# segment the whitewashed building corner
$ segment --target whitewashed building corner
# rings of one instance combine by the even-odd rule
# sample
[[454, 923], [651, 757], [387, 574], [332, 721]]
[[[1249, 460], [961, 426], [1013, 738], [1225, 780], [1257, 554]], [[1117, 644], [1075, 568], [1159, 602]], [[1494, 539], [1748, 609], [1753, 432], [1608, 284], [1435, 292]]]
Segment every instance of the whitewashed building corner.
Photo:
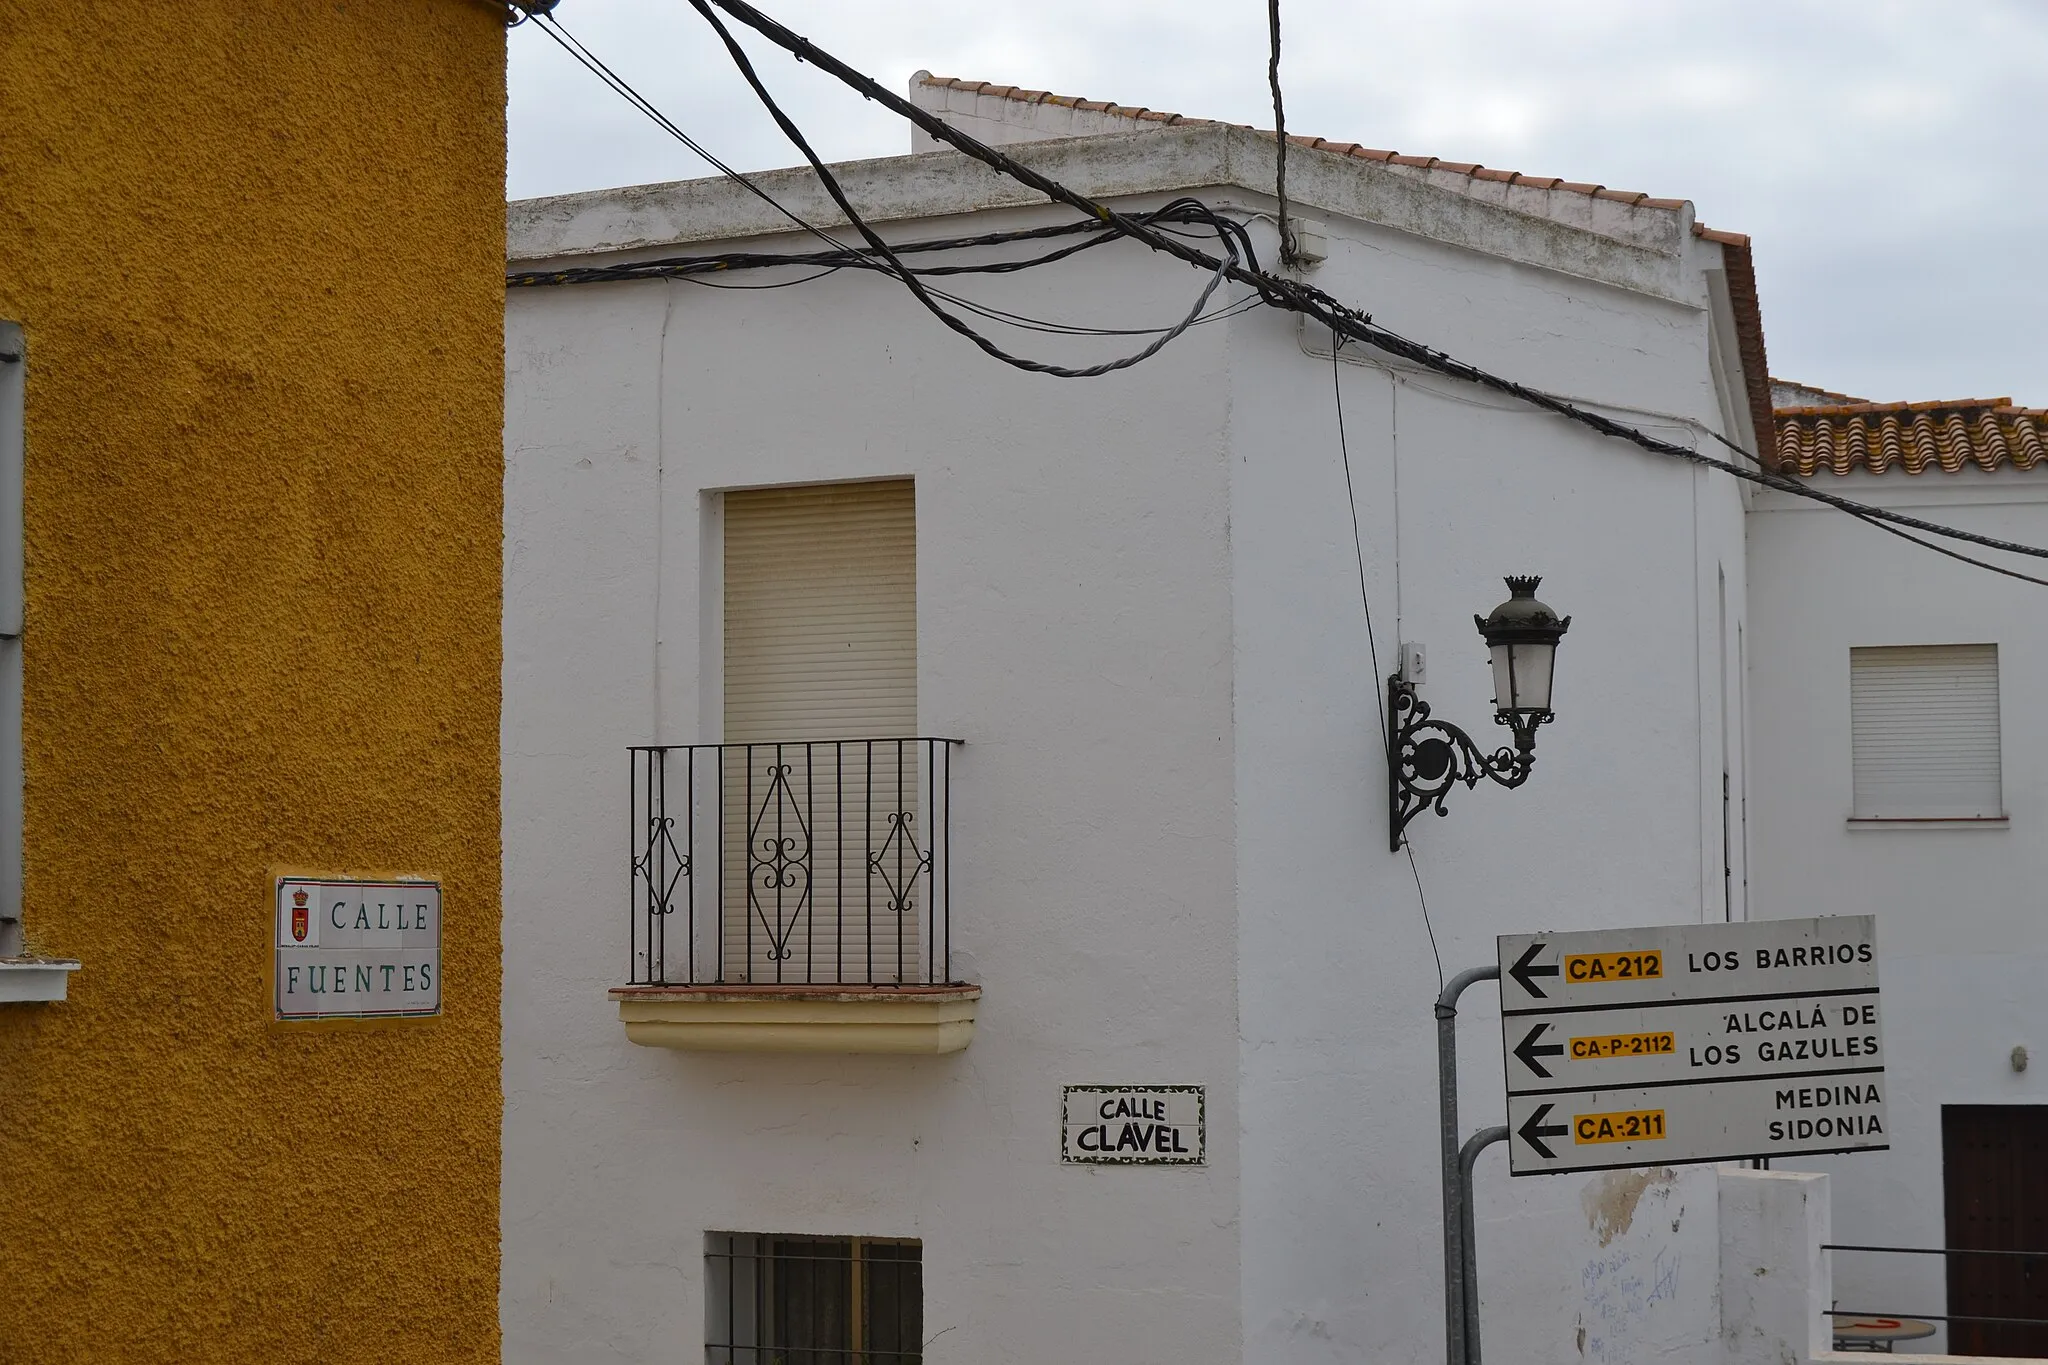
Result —
[[[697, 179], [512, 204], [506, 378], [502, 1320], [507, 1361], [771, 1361], [777, 1349], [985, 1365], [1091, 1360], [1329, 1365], [1443, 1359], [1434, 1004], [1442, 975], [1494, 960], [1497, 934], [1874, 912], [1883, 953], [1892, 1151], [1798, 1163], [1827, 1175], [1689, 1167], [1511, 1180], [1499, 1152], [1479, 1159], [1478, 1260], [1488, 1354], [1514, 1363], [1827, 1360], [1833, 1307], [1942, 1311], [1943, 1270], [1848, 1261], [1829, 1237], [1941, 1248], [1947, 1111], [2043, 1101], [2018, 1059], [2040, 1017], [2041, 723], [2009, 701], [2039, 690], [2048, 648], [2028, 591], [1811, 508], [1331, 338], [1225, 282], [1198, 323], [1142, 364], [1089, 380], [1019, 373], [940, 325], [885, 273], [796, 269], [550, 284], [588, 268], [825, 248], [738, 184]], [[1700, 226], [1689, 203], [1306, 141], [1288, 153], [1289, 214], [1316, 247], [1304, 278], [1395, 331], [1682, 444], [1812, 454], [1798, 393], [1770, 391], [1748, 240]], [[1249, 129], [919, 74], [912, 98], [1066, 184], [1132, 214], [1196, 197], [1278, 264], [1272, 137]], [[1474, 624], [1524, 574], [1571, 623], [1527, 784], [1457, 791], [1389, 854], [1385, 680], [1419, 653], [1433, 711], [1489, 739], [1494, 679]], [[937, 281], [1012, 320], [974, 319], [1005, 348], [1081, 366], [1129, 353], [1147, 336], [1038, 332], [1017, 318], [1099, 329], [1168, 328], [1205, 285], [1196, 271], [1125, 240], [1030, 270]], [[862, 214], [899, 245], [1059, 226], [1073, 214], [924, 139], [909, 154], [834, 167]], [[1827, 486], [2040, 544], [2048, 533], [2033, 457], [1909, 474], [1862, 458]], [[1461, 1104], [1469, 1127], [1503, 1114], [1497, 1005], [1478, 989], [1462, 1005]], [[1941, 707], [1966, 692], [1961, 768], [1914, 768], [1912, 687]], [[824, 233], [851, 231], [808, 168], [752, 179]], [[918, 261], [1026, 259], [1070, 238], [951, 248]], [[1986, 743], [1998, 760], [1996, 812], [1911, 816], [1984, 804]]]

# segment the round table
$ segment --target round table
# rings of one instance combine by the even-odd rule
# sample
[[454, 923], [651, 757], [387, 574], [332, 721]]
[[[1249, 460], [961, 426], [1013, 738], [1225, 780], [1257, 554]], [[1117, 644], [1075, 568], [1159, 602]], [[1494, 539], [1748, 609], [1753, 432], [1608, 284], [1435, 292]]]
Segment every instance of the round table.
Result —
[[1920, 1319], [1874, 1316], [1836, 1319], [1833, 1326], [1834, 1343], [1837, 1350], [1890, 1353], [1895, 1342], [1931, 1337], [1937, 1329], [1933, 1323]]

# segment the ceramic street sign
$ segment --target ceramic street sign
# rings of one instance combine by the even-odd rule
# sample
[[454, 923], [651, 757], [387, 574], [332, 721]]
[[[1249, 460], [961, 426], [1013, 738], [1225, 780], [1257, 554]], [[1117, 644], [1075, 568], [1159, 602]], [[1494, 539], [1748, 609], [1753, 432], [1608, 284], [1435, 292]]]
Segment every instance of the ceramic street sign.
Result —
[[376, 881], [282, 877], [276, 881], [274, 993], [275, 1018], [286, 1021], [421, 1017], [439, 1014], [441, 993], [441, 890], [438, 882], [419, 880]]
[[1858, 916], [1501, 937], [1503, 1044], [1509, 1101], [1511, 1170], [1516, 1175], [1887, 1147], [1881, 1019], [1872, 917]]
[[1064, 1087], [1062, 1161], [1075, 1164], [1144, 1165], [1203, 1164], [1206, 1134], [1205, 1087], [1188, 1085], [1137, 1087], [1076, 1085]]

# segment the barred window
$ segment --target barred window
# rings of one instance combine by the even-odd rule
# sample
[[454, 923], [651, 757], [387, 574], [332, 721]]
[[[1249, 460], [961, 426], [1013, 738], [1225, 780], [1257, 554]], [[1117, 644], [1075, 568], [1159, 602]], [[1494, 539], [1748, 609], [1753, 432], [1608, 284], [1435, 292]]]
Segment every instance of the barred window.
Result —
[[716, 1232], [707, 1234], [707, 1365], [920, 1365], [922, 1337], [921, 1243], [913, 1240]]

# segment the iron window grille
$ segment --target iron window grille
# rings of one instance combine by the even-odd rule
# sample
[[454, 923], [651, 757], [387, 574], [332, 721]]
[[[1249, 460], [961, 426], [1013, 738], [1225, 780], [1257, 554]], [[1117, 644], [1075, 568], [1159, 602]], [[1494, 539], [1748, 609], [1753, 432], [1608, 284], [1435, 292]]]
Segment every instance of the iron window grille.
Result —
[[919, 1365], [922, 1359], [922, 1302], [921, 1243], [911, 1240], [715, 1232], [706, 1235], [707, 1365]]
[[951, 984], [950, 759], [957, 740], [914, 738], [644, 746], [631, 749], [631, 985], [901, 986]]

